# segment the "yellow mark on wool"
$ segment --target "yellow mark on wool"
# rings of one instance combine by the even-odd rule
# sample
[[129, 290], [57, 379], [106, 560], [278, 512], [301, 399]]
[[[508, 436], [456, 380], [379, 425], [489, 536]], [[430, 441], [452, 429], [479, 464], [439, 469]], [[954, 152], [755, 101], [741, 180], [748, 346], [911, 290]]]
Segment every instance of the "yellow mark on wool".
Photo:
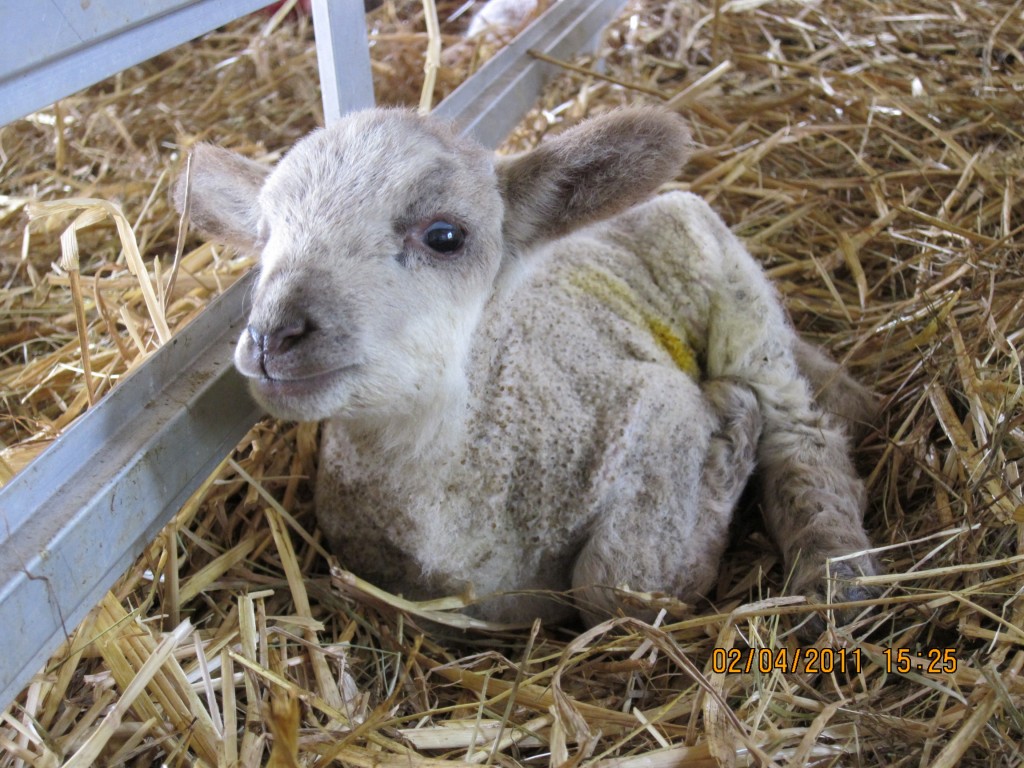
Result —
[[604, 270], [596, 268], [589, 268], [572, 273], [570, 280], [577, 288], [594, 297], [628, 322], [639, 327], [646, 327], [657, 342], [670, 357], [679, 369], [697, 381], [702, 375], [695, 351], [686, 339], [686, 333], [661, 317], [648, 306], [644, 306], [641, 298], [626, 282]]

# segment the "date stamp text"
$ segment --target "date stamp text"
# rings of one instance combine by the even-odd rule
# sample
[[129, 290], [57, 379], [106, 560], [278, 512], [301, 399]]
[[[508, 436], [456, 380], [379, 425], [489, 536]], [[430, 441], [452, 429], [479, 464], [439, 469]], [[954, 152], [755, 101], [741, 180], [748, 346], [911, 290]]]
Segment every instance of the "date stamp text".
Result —
[[[751, 648], [713, 649], [710, 667], [714, 674], [747, 674], [755, 672], [768, 675], [773, 672], [815, 674], [860, 674], [863, 664], [871, 662], [860, 649], [811, 648]], [[904, 674], [914, 671], [930, 674], [951, 674], [957, 671], [958, 663], [955, 648], [933, 648], [914, 653], [905, 648], [883, 650], [880, 664], [887, 674]]]

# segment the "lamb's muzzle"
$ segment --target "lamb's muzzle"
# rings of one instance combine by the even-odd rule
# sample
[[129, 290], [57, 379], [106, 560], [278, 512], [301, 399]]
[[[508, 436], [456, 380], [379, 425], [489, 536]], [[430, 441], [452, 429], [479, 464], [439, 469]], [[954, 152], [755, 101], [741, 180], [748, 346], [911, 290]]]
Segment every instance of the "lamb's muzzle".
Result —
[[[272, 171], [210, 146], [195, 149], [191, 208], [196, 222], [213, 235], [262, 253], [249, 326], [239, 341], [235, 362], [267, 409], [280, 417], [323, 421], [317, 504], [318, 522], [346, 567], [413, 598], [474, 589], [478, 614], [499, 620], [564, 619], [573, 611], [551, 594], [572, 590], [578, 609], [589, 623], [629, 607], [620, 588], [667, 592], [694, 603], [713, 586], [736, 504], [752, 473], [760, 474], [766, 525], [781, 547], [798, 589], [820, 599], [826, 559], [870, 549], [862, 527], [864, 489], [851, 464], [846, 430], [871, 414], [873, 398], [830, 360], [798, 339], [762, 270], [707, 205], [692, 195], [671, 193], [643, 202], [677, 173], [689, 149], [689, 134], [677, 115], [651, 108], [620, 110], [582, 124], [521, 156], [496, 158], [440, 122], [395, 109], [362, 111], [300, 141]], [[842, 574], [873, 573], [876, 565], [867, 553], [844, 561]], [[850, 579], [827, 590], [832, 596], [859, 595]]]
[[245, 353], [239, 360], [239, 368], [249, 377], [261, 375], [268, 378], [267, 363], [268, 357], [272, 359], [286, 352], [308, 335], [308, 324], [303, 318], [282, 326], [278, 326], [267, 332], [262, 332], [256, 327], [250, 324], [247, 328], [247, 335]]

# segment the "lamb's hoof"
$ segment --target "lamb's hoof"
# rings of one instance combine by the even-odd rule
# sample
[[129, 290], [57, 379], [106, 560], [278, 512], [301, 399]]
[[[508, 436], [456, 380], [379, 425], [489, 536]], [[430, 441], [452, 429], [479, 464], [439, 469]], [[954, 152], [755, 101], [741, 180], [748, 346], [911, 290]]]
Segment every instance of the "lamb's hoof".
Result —
[[852, 623], [866, 613], [870, 613], [871, 606], [846, 604], [872, 600], [880, 596], [881, 590], [877, 587], [857, 583], [858, 577], [877, 574], [880, 568], [872, 557], [867, 556], [829, 563], [826, 579], [824, 563], [825, 558], [820, 559], [821, 565], [814, 569], [810, 577], [799, 578], [806, 570], [794, 575], [792, 591], [805, 595], [811, 604], [828, 605], [828, 609], [808, 614], [798, 627], [798, 634], [805, 640], [818, 637], [827, 627], [826, 618], [837, 626], [844, 626]]

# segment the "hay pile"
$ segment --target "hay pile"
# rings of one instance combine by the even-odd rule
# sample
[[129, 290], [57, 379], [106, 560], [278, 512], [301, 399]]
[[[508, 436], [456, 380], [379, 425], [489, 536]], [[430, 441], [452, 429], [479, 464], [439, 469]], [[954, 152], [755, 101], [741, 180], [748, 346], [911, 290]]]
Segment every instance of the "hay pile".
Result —
[[[857, 450], [872, 499], [867, 524], [889, 574], [872, 579], [884, 591], [871, 614], [851, 627], [832, 627], [817, 641], [834, 672], [717, 671], [730, 648], [808, 649], [789, 630], [809, 609], [782, 594], [784, 575], [764, 533], [744, 530], [730, 551], [715, 594], [693, 615], [652, 627], [624, 621], [579, 636], [555, 629], [512, 634], [474, 633], [458, 644], [421, 633], [413, 608], [329, 569], [313, 524], [308, 478], [315, 472], [315, 426], [260, 423], [0, 720], [0, 765], [275, 765], [423, 766], [459, 761], [490, 764], [595, 764], [607, 768], [728, 765], [1009, 766], [1024, 762], [1024, 506], [1021, 483], [1024, 429], [1021, 345], [1024, 340], [1024, 140], [1024, 16], [1010, 0], [845, 2], [635, 0], [605, 36], [603, 75], [588, 58], [554, 82], [509, 145], [526, 147], [560, 125], [625, 102], [667, 102], [690, 118], [701, 148], [678, 185], [707, 197], [768, 267], [801, 329], [825, 345], [884, 397], [883, 423]], [[39, 202], [75, 197], [120, 202], [158, 286], [167, 284], [178, 227], [165, 193], [187, 143], [203, 138], [270, 160], [320, 119], [315, 68], [306, 22], [283, 24], [268, 35], [251, 19], [170, 53], [0, 132], [0, 303], [3, 472], [14, 471], [157, 343], [161, 316], [175, 330], [251, 263], [190, 238], [172, 294], [158, 288], [149, 308], [109, 221], [79, 231], [81, 311], [89, 344], [87, 385], [72, 290], [75, 263], [54, 274], [59, 234], [71, 221]], [[426, 40], [416, 6], [387, 4], [370, 17], [380, 100], [415, 104]], [[438, 93], [454, 86], [477, 57], [447, 57]], [[23, 240], [26, 208], [36, 217]]]

